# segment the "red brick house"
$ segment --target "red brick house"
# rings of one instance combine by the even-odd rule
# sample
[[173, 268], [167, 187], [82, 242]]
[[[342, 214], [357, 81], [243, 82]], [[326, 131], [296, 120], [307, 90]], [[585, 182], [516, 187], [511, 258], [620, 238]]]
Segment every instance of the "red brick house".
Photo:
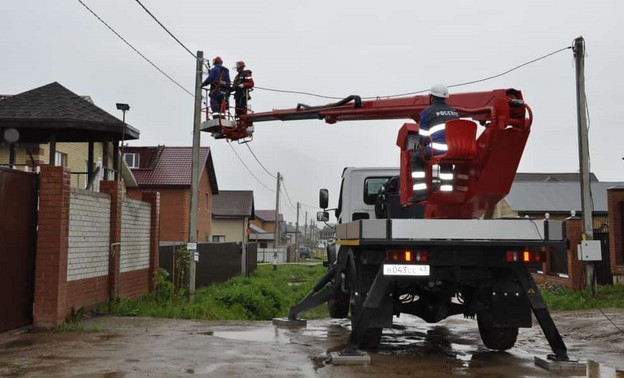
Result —
[[[264, 248], [275, 248], [274, 237], [276, 221], [275, 220], [275, 210], [255, 210], [255, 219], [252, 220], [252, 224], [266, 232], [254, 231], [252, 226], [252, 232], [249, 237], [249, 241], [255, 240], [260, 241], [262, 239], [265, 246]], [[278, 217], [280, 224], [280, 234], [284, 235], [284, 226], [283, 215], [279, 213]]]
[[[143, 192], [156, 191], [160, 193], [160, 210], [161, 214], [160, 229], [160, 242], [174, 241], [179, 242], [187, 241], [189, 237], [189, 214], [191, 194], [192, 147], [174, 147], [158, 146], [156, 147], [124, 147], [124, 159], [131, 169], [139, 188], [128, 188], [128, 198], [140, 198]], [[200, 161], [201, 173], [199, 179], [198, 220], [197, 241], [210, 241], [212, 233], [212, 196], [219, 193], [212, 158], [209, 147], [200, 147]]]

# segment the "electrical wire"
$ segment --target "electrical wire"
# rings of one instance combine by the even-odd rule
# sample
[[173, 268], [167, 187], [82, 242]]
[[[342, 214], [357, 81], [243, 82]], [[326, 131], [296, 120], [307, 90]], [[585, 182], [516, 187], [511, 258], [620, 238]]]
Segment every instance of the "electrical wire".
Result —
[[251, 148], [250, 149], [249, 143], [245, 143], [245, 144], [255, 159], [258, 163], [264, 170], [268, 175], [275, 179], [277, 179], [277, 177], [268, 170], [265, 167], [260, 161]]
[[190, 50], [176, 37], [151, 13], [141, 2], [140, 0], [135, 0], [152, 18], [155, 21], [182, 47], [192, 56], [197, 59], [197, 56]]
[[601, 308], [599, 308], [599, 310], [606, 319], [617, 329], [622, 333], [624, 334], [624, 330], [618, 326], [605, 314]]
[[[144, 10], [147, 14], [151, 16], [153, 20], [159, 24], [178, 44], [182, 47], [192, 56], [197, 60], [197, 56], [189, 49], [171, 32], [142, 4], [140, 0], [135, 0]], [[207, 65], [204, 60], [203, 64], [206, 68], [210, 69], [209, 65]]]
[[284, 181], [282, 177], [282, 186], [284, 189], [284, 191], [288, 200], [290, 204], [293, 208], [297, 208], [296, 207], [292, 201], [289, 194]]
[[263, 186], [263, 187], [272, 192], [275, 193], [275, 190], [272, 189], [266, 185], [256, 177], [243, 160], [231, 144], [231, 143], [228, 142], [228, 144], [232, 150], [236, 155], [240, 161], [254, 179]]
[[180, 84], [172, 78], [154, 63], [143, 54], [139, 51], [115, 30], [109, 25], [100, 17], [92, 10], [81, 0], [77, 1], [84, 7], [111, 31], [119, 38], [131, 48], [145, 60], [155, 68], [162, 74], [181, 89], [190, 95], [194, 97], [196, 96], [191, 92], [186, 89]]
[[[502, 76], [528, 65], [544, 59], [563, 51], [574, 48], [572, 46], [567, 46], [521, 64], [501, 73], [483, 78], [466, 82], [448, 85], [449, 88], [463, 86], [491, 80]], [[327, 99], [337, 99], [341, 101], [342, 97], [329, 96], [308, 92], [289, 90], [285, 90], [255, 86], [255, 89], [283, 93], [287, 93], [307, 95]], [[428, 87], [427, 89], [397, 94], [393, 94], [384, 96], [374, 96], [362, 97], [362, 99], [392, 98], [413, 95], [429, 91]]]

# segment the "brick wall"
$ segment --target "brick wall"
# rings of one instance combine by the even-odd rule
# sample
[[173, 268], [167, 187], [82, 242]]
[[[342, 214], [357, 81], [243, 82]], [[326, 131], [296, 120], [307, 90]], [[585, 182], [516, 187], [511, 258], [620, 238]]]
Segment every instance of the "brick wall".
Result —
[[565, 220], [566, 236], [569, 243], [569, 247], [567, 253], [567, 264], [568, 278], [548, 275], [548, 267], [549, 261], [543, 264], [544, 274], [533, 274], [534, 280], [538, 283], [554, 283], [564, 285], [571, 289], [575, 290], [583, 288], [585, 284], [585, 272], [583, 263], [578, 260], [577, 245], [581, 243], [583, 227], [582, 219], [578, 217], [570, 217]]
[[91, 306], [119, 296], [139, 296], [154, 287], [154, 277], [158, 268], [158, 251], [159, 193], [145, 193], [146, 203], [131, 200], [127, 206], [126, 227], [139, 229], [140, 237], [127, 236], [133, 252], [125, 261], [128, 271], [122, 273], [119, 244], [123, 246], [122, 233], [122, 213], [123, 193], [120, 182], [103, 181], [101, 187], [103, 194], [70, 189], [70, 171], [63, 167], [42, 166], [41, 170], [39, 211], [33, 321], [35, 328], [51, 328], [57, 326], [74, 310]]
[[150, 246], [150, 229], [151, 225], [150, 218], [150, 214], [151, 210], [150, 205], [140, 201], [129, 199], [123, 200], [122, 210], [121, 241], [120, 268], [122, 273], [149, 268]]
[[613, 275], [614, 283], [624, 284], [624, 188], [620, 187], [616, 187], [608, 189], [607, 193], [609, 217], [609, 241], [610, 249], [611, 271]]
[[108, 275], [108, 264], [110, 244], [110, 196], [105, 194], [71, 188], [70, 197], [70, 212], [67, 281], [71, 281]]

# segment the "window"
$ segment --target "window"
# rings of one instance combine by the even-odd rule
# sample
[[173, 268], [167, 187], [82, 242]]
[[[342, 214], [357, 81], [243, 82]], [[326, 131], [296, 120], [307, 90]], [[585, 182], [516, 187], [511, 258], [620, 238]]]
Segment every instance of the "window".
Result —
[[258, 243], [260, 244], [259, 248], [266, 249], [267, 247], [267, 243], [265, 242], [260, 242], [262, 243]]
[[124, 159], [129, 168], [139, 168], [140, 161], [139, 157], [141, 156], [137, 153], [125, 153], [124, 155]]
[[226, 240], [225, 235], [213, 235], [212, 238], [212, 242], [216, 243], [225, 242]]
[[60, 152], [56, 151], [55, 153], [54, 164], [56, 166], [67, 166], [67, 154]]
[[382, 185], [386, 183], [390, 177], [370, 177], [365, 179], [364, 186], [364, 202], [369, 205], [374, 205], [376, 201], [377, 195]]

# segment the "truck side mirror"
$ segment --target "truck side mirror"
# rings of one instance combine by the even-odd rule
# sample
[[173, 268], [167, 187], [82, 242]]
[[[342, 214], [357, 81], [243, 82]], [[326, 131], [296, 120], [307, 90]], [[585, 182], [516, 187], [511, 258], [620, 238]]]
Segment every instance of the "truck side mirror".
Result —
[[325, 209], [328, 208], [328, 198], [329, 194], [328, 193], [328, 189], [320, 189], [319, 196], [319, 206], [321, 209]]
[[329, 221], [329, 212], [325, 211], [319, 211], [321, 212], [317, 212], [316, 219], [317, 217], [317, 221], [321, 222], [325, 222]]

